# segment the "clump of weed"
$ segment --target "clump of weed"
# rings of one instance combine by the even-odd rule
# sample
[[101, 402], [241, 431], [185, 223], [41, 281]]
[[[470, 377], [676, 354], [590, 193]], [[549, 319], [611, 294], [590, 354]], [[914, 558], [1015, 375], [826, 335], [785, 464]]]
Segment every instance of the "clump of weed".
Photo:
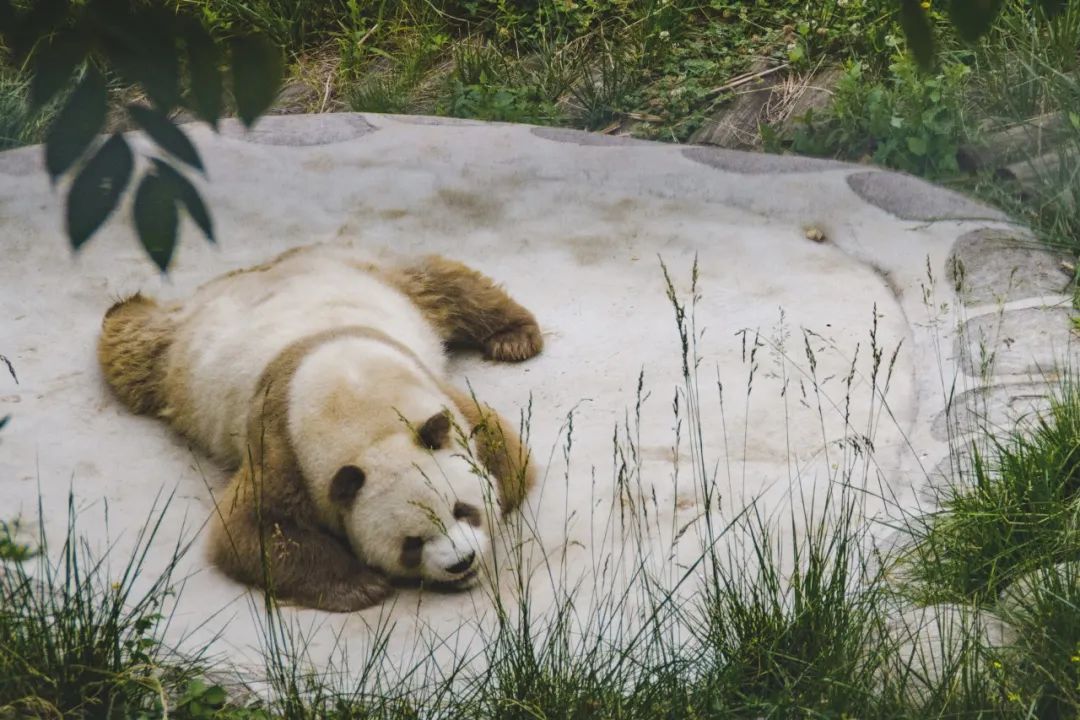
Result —
[[41, 717], [134, 717], [146, 712], [156, 716], [166, 711], [175, 692], [200, 671], [198, 659], [182, 659], [168, 653], [161, 641], [167, 625], [162, 613], [172, 584], [172, 570], [186, 548], [178, 546], [163, 572], [142, 592], [135, 592], [150, 546], [164, 518], [164, 510], [139, 531], [132, 554], [117, 580], [112, 578], [104, 558], [95, 558], [76, 533], [74, 498], [69, 495], [67, 536], [57, 558], [51, 556], [43, 533], [36, 560], [21, 546], [0, 565], [0, 714]]
[[36, 553], [30, 545], [17, 539], [20, 523], [17, 519], [10, 522], [0, 520], [0, 562], [21, 562], [33, 557]]
[[987, 447], [973, 447], [969, 462], [961, 464], [953, 485], [946, 489], [939, 511], [930, 516], [921, 530], [911, 566], [924, 585], [922, 591], [929, 599], [982, 601], [995, 598], [1017, 575], [1051, 564], [1080, 557], [1080, 533], [1075, 525], [1076, 504], [1080, 498], [1080, 387], [1068, 380], [1051, 400], [1049, 412], [1036, 418], [1030, 426], [1002, 439], [995, 439], [985, 427], [983, 433]]
[[42, 142], [47, 119], [53, 111], [54, 104], [36, 113], [29, 110], [29, 81], [14, 71], [0, 67], [0, 151], [24, 145]]
[[876, 80], [865, 73], [861, 62], [850, 63], [836, 89], [831, 107], [823, 114], [810, 114], [796, 130], [790, 148], [801, 154], [828, 155], [855, 160], [869, 156], [876, 164], [933, 178], [949, 176], [958, 172], [957, 153], [967, 134], [964, 118], [964, 85], [970, 72], [968, 66], [959, 62], [948, 63], [937, 73], [924, 76], [909, 57], [897, 53], [884, 79]]

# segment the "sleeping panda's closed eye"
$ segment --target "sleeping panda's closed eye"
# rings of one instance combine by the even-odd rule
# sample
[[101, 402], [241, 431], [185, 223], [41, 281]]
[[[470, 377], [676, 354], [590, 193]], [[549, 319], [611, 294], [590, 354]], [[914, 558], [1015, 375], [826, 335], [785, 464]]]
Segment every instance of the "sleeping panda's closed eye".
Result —
[[465, 521], [475, 527], [480, 527], [482, 523], [480, 510], [476, 506], [459, 501], [455, 503], [453, 510], [453, 515], [455, 519]]
[[403, 567], [410, 568], [417, 568], [421, 563], [424, 539], [418, 536], [408, 536], [403, 540], [400, 562]]
[[331, 481], [330, 490], [330, 499], [339, 506], [350, 506], [357, 494], [366, 481], [366, 475], [362, 469], [353, 465], [345, 465], [338, 470]]

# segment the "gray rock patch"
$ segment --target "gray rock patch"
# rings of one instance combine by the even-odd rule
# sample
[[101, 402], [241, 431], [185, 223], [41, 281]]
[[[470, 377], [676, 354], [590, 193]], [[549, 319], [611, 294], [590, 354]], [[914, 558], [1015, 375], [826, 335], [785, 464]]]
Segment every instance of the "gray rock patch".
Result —
[[868, 171], [851, 174], [847, 178], [848, 186], [865, 201], [880, 208], [901, 219], [923, 221], [946, 220], [968, 220], [981, 219], [1006, 222], [1007, 217], [999, 211], [975, 202], [957, 193], [938, 187], [912, 176], [892, 172]]
[[1047, 409], [1050, 390], [1045, 383], [1014, 383], [993, 385], [961, 392], [954, 397], [948, 410], [942, 410], [933, 420], [931, 430], [935, 438], [946, 441], [959, 435], [976, 432], [985, 427], [1011, 430], [1017, 423]]
[[0, 153], [0, 173], [16, 177], [22, 177], [45, 172], [44, 156], [40, 146], [35, 146], [11, 149]]
[[390, 114], [385, 116], [399, 122], [406, 124], [424, 126], [478, 126], [498, 123], [487, 123], [476, 120], [462, 118], [441, 116], [407, 115]]
[[800, 156], [767, 154], [708, 147], [691, 147], [683, 150], [682, 154], [689, 159], [725, 171], [744, 174], [765, 174], [802, 173], [822, 171], [851, 169], [856, 166], [838, 161]]
[[1071, 333], [1071, 310], [1063, 307], [1044, 308], [1034, 307], [1001, 313], [990, 313], [971, 319], [963, 325], [963, 332], [956, 337], [956, 352], [963, 357], [962, 365], [966, 374], [979, 377], [985, 367], [995, 374], [1021, 374], [1044, 375], [1053, 373], [1061, 361], [1067, 361], [1066, 353], [1072, 350]]
[[948, 272], [964, 303], [969, 305], [1012, 301], [1028, 297], [1059, 294], [1066, 288], [1069, 278], [1060, 268], [1060, 257], [1040, 246], [1033, 237], [1018, 232], [985, 228], [964, 234], [956, 242], [948, 263]]
[[563, 128], [536, 127], [531, 129], [531, 133], [538, 137], [556, 142], [569, 143], [585, 146], [657, 146], [661, 144], [626, 136], [614, 136]]
[[281, 146], [309, 146], [326, 145], [348, 141], [365, 135], [378, 129], [359, 114], [353, 113], [327, 113], [300, 117], [286, 115], [261, 117], [249, 131], [241, 123], [233, 118], [221, 122], [220, 133], [224, 136], [258, 144]]

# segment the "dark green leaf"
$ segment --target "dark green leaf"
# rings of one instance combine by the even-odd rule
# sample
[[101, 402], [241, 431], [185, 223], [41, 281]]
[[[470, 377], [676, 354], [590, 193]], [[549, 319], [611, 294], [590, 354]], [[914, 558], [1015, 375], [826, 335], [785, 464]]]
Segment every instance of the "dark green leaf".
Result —
[[7, 425], [7, 424], [10, 420], [11, 416], [7, 415], [2, 418], [0, 418], [0, 429]]
[[11, 26], [5, 25], [6, 37], [10, 44], [16, 64], [20, 64], [29, 54], [39, 39], [44, 37], [55, 31], [68, 12], [69, 0], [38, 0], [30, 4], [29, 10], [21, 17], [14, 18]]
[[196, 115], [216, 128], [222, 109], [223, 80], [220, 68], [221, 54], [217, 45], [199, 22], [193, 22], [186, 33], [188, 68], [190, 82], [189, 93], [189, 104]]
[[210, 242], [215, 242], [211, 217], [195, 187], [184, 176], [162, 160], [154, 158], [153, 161], [161, 178], [172, 185], [175, 196], [184, 204], [188, 212]]
[[91, 237], [113, 211], [130, 179], [134, 163], [131, 151], [122, 135], [118, 133], [112, 135], [101, 147], [75, 178], [69, 191], [67, 201], [67, 231], [73, 247], [76, 251]]
[[224, 705], [227, 698], [226, 691], [220, 686], [216, 685], [207, 689], [201, 696], [201, 701], [215, 708]]
[[920, 0], [901, 0], [901, 4], [899, 16], [901, 26], [913, 55], [922, 69], [928, 69], [932, 66], [934, 57], [934, 42], [932, 29], [927, 12], [921, 5]]
[[53, 98], [66, 84], [77, 67], [84, 61], [87, 49], [84, 41], [73, 33], [68, 32], [56, 35], [35, 54], [33, 72], [30, 88], [30, 100], [32, 108], [39, 108]]
[[1003, 6], [1003, 0], [952, 0], [949, 5], [949, 12], [950, 18], [958, 33], [965, 41], [975, 41], [987, 32]]
[[232, 44], [232, 61], [233, 91], [236, 102], [238, 115], [246, 127], [250, 127], [260, 115], [268, 109], [276, 98], [281, 84], [283, 72], [283, 59], [281, 51], [263, 36], [249, 36], [233, 39]]
[[91, 65], [50, 126], [45, 138], [46, 167], [53, 180], [68, 170], [83, 154], [93, 139], [104, 125], [106, 110], [106, 89], [104, 81], [99, 72]]
[[147, 133], [158, 145], [184, 162], [201, 171], [204, 169], [200, 158], [195, 148], [183, 132], [162, 112], [143, 106], [132, 104], [127, 108], [130, 115]]
[[910, 152], [917, 157], [921, 157], [925, 156], [928, 150], [928, 142], [925, 137], [917, 136], [909, 136], [907, 139], [907, 145]]
[[105, 17], [97, 18], [97, 26], [104, 40], [104, 47], [112, 67], [128, 82], [139, 84], [157, 107], [166, 112], [178, 105], [180, 93], [177, 39], [174, 27], [175, 18], [157, 8], [142, 8], [134, 13], [120, 4]]
[[141, 242], [151, 258], [163, 272], [167, 272], [173, 253], [176, 241], [178, 218], [175, 195], [171, 185], [156, 174], [147, 174], [140, 183], [135, 199], [133, 211], [136, 229]]
[[17, 27], [16, 14], [14, 8], [11, 4], [10, 0], [0, 0], [0, 38], [10, 47], [14, 45]]

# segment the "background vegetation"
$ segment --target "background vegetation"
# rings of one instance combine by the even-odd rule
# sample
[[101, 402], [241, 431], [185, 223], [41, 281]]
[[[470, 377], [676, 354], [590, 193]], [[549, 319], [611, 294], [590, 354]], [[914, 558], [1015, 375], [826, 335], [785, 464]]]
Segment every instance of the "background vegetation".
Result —
[[[430, 114], [566, 126], [675, 142], [696, 139], [744, 96], [772, 87], [767, 105], [749, 124], [740, 144], [767, 151], [825, 155], [901, 169], [979, 195], [1032, 226], [1046, 242], [1077, 252], [1080, 246], [1076, 197], [1080, 159], [1080, 123], [1077, 48], [1080, 44], [1080, 0], [996, 0], [980, 3], [895, 0], [318, 0], [170, 0], [164, 22], [154, 14], [158, 35], [179, 35], [161, 44], [177, 49], [176, 70], [187, 69], [166, 93], [157, 78], [124, 72], [124, 59], [103, 43], [96, 57], [117, 71], [100, 129], [107, 131], [162, 124], [156, 115], [125, 113], [124, 107], [146, 107], [178, 120], [238, 114], [248, 123], [271, 105], [279, 81], [272, 46], [284, 53], [287, 81], [271, 112], [363, 111]], [[7, 32], [10, 53], [0, 69], [0, 148], [41, 141], [62, 103], [65, 82], [74, 64], [45, 22], [30, 35], [55, 40], [24, 48], [15, 39], [27, 32]], [[156, 168], [144, 204], [148, 208], [177, 204], [202, 217], [182, 174]], [[121, 15], [160, 3], [83, 0], [72, 3], [66, 26], [82, 36], [102, 24], [78, 20], [108, 12]], [[156, 263], [167, 267], [171, 223], [155, 226], [147, 209], [138, 230]], [[166, 165], [176, 158], [198, 171], [198, 154], [175, 137], [158, 132]], [[228, 73], [248, 72], [245, 81], [226, 83], [204, 70], [215, 58]], [[34, 86], [35, 46], [50, 82]], [[3, 7], [63, 7], [67, 2], [1, 2]], [[92, 206], [87, 225], [92, 230], [101, 210]], [[71, 240], [77, 246], [87, 231], [76, 227]], [[255, 82], [254, 65], [267, 73], [266, 82]], [[139, 15], [128, 20], [141, 27], [150, 22]], [[247, 97], [233, 95], [236, 88], [252, 88]], [[253, 46], [252, 39], [269, 38], [270, 44]]]

